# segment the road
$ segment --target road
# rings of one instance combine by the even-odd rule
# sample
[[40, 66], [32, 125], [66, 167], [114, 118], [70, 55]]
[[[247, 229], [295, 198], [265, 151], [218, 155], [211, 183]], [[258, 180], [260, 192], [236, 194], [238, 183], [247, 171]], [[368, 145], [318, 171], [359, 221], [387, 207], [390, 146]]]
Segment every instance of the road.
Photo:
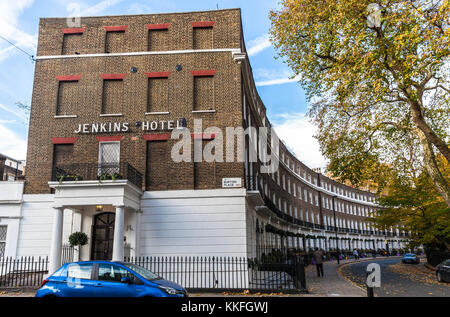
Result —
[[450, 283], [441, 283], [437, 282], [433, 271], [426, 268], [423, 262], [417, 265], [411, 264], [402, 264], [400, 258], [388, 258], [386, 259], [376, 259], [366, 262], [358, 262], [347, 265], [340, 268], [340, 273], [347, 279], [361, 287], [365, 288], [366, 276], [366, 268], [369, 263], [378, 263], [381, 268], [381, 286], [379, 289], [375, 288], [375, 296], [386, 297], [398, 296], [399, 297], [450, 297]]

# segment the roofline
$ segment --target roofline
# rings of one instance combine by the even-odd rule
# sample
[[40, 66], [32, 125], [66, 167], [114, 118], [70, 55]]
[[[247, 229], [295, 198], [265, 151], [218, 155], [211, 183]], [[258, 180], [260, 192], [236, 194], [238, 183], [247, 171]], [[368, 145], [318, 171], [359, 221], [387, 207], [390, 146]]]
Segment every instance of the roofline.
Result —
[[15, 159], [6, 155], [5, 155], [1, 153], [0, 152], [0, 157], [3, 157], [7, 159], [11, 160], [15, 162], [20, 163], [24, 162], [26, 160]]
[[[179, 15], [197, 13], [223, 12], [228, 11], [241, 11], [241, 8], [230, 8], [226, 9], [221, 9], [197, 11], [177, 12], [152, 13], [144, 14], [129, 14], [131, 15], [124, 14], [110, 15], [100, 16], [102, 15], [94, 16], [80, 16], [80, 18], [97, 18], [118, 17], [135, 17], [148, 16], [169, 15]], [[40, 20], [53, 19], [66, 19], [71, 17], [41, 17]]]

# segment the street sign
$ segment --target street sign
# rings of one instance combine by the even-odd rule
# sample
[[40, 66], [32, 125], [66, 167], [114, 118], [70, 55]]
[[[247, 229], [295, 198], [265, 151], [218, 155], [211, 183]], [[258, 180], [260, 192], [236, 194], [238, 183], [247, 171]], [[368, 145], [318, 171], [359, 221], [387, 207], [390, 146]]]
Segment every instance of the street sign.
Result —
[[242, 182], [241, 178], [222, 178], [222, 187], [225, 188], [238, 188], [242, 187]]

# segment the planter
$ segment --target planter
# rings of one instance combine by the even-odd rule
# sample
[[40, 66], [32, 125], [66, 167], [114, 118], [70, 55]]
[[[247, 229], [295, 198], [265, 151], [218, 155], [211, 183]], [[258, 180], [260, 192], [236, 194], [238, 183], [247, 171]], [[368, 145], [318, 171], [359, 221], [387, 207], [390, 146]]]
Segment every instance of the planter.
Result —
[[58, 177], [58, 179], [60, 182], [65, 181], [80, 181], [84, 178], [78, 175], [62, 175]]
[[117, 173], [112, 174], [106, 173], [98, 176], [97, 175], [97, 180], [101, 181], [106, 180], [114, 180], [123, 179], [123, 176], [121, 174]]

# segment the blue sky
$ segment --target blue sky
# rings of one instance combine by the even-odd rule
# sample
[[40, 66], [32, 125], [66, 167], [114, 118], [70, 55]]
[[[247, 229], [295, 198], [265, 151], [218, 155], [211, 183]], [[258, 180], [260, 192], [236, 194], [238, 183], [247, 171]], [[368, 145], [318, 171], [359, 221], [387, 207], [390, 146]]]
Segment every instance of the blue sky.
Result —
[[[49, 0], [0, 0], [0, 34], [31, 54], [35, 56], [39, 21], [39, 17], [62, 17], [69, 16], [71, 12], [67, 7], [72, 3], [78, 4], [83, 12], [93, 16], [176, 12], [214, 10], [217, 4], [220, 9], [233, 8], [241, 8], [246, 45], [259, 93], [267, 108], [268, 118], [275, 126], [278, 134], [300, 159], [312, 167], [324, 166], [324, 161], [320, 153], [317, 142], [312, 136], [315, 128], [303, 117], [308, 107], [304, 92], [298, 83], [289, 79], [292, 71], [279, 59], [275, 59], [276, 53], [268, 40], [268, 31], [270, 27], [269, 10], [278, 8], [278, 0], [189, 0], [85, 0], [81, 1]], [[15, 105], [18, 101], [30, 105], [33, 85], [34, 65], [27, 55], [14, 48], [0, 38], [0, 152], [19, 159], [25, 159], [27, 134], [28, 134], [27, 114]]]

